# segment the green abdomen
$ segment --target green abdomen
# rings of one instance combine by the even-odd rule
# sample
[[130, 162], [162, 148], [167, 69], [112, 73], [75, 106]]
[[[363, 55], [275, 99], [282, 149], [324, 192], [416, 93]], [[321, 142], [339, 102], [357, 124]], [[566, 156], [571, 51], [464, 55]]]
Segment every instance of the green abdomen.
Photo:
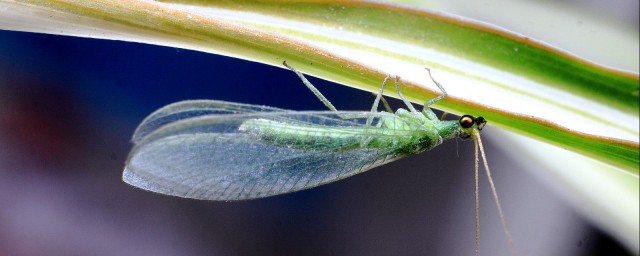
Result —
[[312, 124], [295, 124], [287, 123], [265, 119], [251, 119], [244, 122], [239, 128], [240, 131], [247, 132], [254, 135], [259, 139], [281, 147], [290, 147], [303, 149], [324, 150], [330, 150], [334, 151], [361, 148], [395, 149], [398, 153], [414, 154], [434, 147], [440, 144], [442, 140], [436, 133], [428, 131], [418, 130], [409, 131], [405, 129], [401, 130], [385, 128], [386, 127], [343, 127], [327, 126]]

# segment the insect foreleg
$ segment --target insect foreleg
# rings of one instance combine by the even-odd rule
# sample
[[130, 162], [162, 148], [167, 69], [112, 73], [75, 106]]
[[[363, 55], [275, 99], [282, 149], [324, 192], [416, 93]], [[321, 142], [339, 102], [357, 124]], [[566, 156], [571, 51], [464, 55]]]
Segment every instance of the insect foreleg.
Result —
[[444, 88], [439, 82], [434, 79], [429, 68], [425, 68], [428, 72], [429, 75], [431, 79], [441, 91], [443, 93], [442, 94], [435, 98], [428, 100], [430, 101], [425, 102], [424, 107], [425, 109], [430, 107], [433, 104], [443, 99], [448, 96], [448, 95]]
[[[429, 68], [425, 68], [428, 72], [429, 75], [431, 79], [441, 91], [443, 93], [442, 94], [435, 98], [429, 100], [424, 104], [423, 111], [422, 111], [425, 116], [431, 120], [438, 120], [437, 116], [435, 114], [431, 109], [430, 106], [435, 103], [443, 99], [448, 96], [448, 95], [444, 88], [439, 82], [434, 79]], [[444, 119], [444, 116], [441, 118]]]
[[448, 114], [449, 113], [445, 112], [441, 115], [440, 120], [440, 121], [444, 121], [446, 117]]

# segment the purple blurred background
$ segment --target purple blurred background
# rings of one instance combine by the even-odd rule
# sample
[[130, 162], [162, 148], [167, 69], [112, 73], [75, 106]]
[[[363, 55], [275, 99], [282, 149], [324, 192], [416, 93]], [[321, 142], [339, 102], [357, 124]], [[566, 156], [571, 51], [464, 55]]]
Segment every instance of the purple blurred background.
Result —
[[[472, 255], [474, 248], [473, 223], [473, 147], [470, 141], [449, 142], [429, 152], [398, 161], [342, 181], [305, 191], [265, 199], [237, 202], [200, 201], [170, 197], [137, 189], [121, 182], [121, 174], [130, 146], [129, 139], [137, 125], [147, 114], [169, 103], [189, 99], [214, 99], [300, 110], [325, 110], [324, 106], [305, 88], [294, 74], [287, 70], [230, 58], [185, 50], [131, 43], [14, 32], [0, 31], [0, 255]], [[591, 226], [544, 186], [517, 167], [515, 161], [504, 157], [504, 153], [487, 139], [487, 150], [507, 217], [520, 255], [626, 255], [617, 243]], [[487, 185], [482, 179], [482, 255], [510, 255]], [[341, 110], [368, 110], [374, 95], [312, 78], [312, 82]]]

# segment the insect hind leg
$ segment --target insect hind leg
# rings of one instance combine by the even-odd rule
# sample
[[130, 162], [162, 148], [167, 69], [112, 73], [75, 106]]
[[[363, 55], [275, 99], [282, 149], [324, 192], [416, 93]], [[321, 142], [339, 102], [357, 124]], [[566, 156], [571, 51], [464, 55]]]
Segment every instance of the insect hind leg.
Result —
[[332, 111], [334, 112], [338, 112], [337, 110], [323, 94], [305, 78], [303, 74], [290, 66], [285, 62], [287, 61], [283, 61], [283, 65], [291, 70], [296, 73], [296, 74], [302, 81], [305, 86], [312, 91], [313, 94], [326, 106]]

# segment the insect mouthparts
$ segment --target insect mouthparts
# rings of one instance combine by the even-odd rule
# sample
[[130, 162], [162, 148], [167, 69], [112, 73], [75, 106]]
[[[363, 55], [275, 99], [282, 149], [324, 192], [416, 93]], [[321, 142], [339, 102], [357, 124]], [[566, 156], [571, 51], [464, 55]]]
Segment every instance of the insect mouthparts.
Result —
[[474, 120], [477, 125], [478, 129], [479, 130], [481, 131], [483, 129], [487, 122], [486, 119], [481, 116], [478, 117]]

